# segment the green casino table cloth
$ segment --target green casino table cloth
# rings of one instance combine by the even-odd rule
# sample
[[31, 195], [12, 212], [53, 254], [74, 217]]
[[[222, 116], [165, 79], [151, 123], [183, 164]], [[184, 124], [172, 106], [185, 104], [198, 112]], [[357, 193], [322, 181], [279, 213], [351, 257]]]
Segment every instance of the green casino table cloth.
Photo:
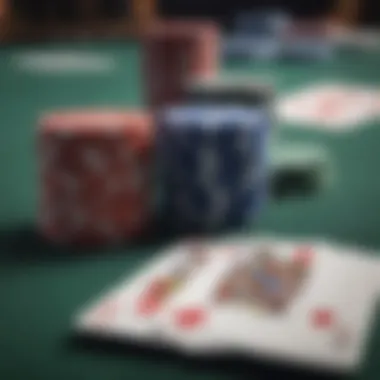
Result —
[[[84, 347], [72, 341], [70, 333], [70, 317], [87, 301], [127, 272], [131, 273], [160, 247], [165, 241], [150, 241], [145, 244], [92, 251], [75, 251], [71, 249], [50, 247], [38, 238], [34, 231], [38, 186], [35, 148], [36, 120], [40, 112], [47, 109], [76, 106], [141, 106], [143, 98], [139, 46], [133, 42], [110, 42], [49, 43], [42, 45], [13, 45], [2, 47], [0, 51], [0, 260], [0, 378], [5, 380], [18, 379], [149, 379], [239, 379], [248, 377], [252, 379], [281, 378], [290, 374], [296, 378], [311, 378], [311, 375], [259, 363], [191, 363], [156, 352], [147, 352], [138, 348], [108, 349], [102, 346]], [[290, 236], [322, 236], [349, 244], [358, 244], [380, 250], [380, 235], [377, 230], [380, 223], [380, 179], [377, 160], [380, 147], [380, 120], [367, 123], [352, 133], [330, 133], [325, 131], [279, 126], [275, 133], [277, 141], [321, 144], [327, 149], [335, 165], [334, 183], [327, 190], [313, 196], [271, 202], [257, 225], [245, 233], [269, 232]], [[322, 80], [380, 85], [379, 67], [380, 53], [372, 52], [358, 54], [346, 52], [333, 61], [319, 64], [287, 63], [246, 64], [236, 63], [224, 64], [224, 72], [272, 78], [279, 93], [283, 94], [304, 84]], [[357, 375], [358, 379], [378, 379], [380, 375], [380, 363], [376, 354], [380, 346], [380, 322], [371, 335], [369, 351], [362, 371]], [[87, 55], [90, 67], [80, 62], [75, 65], [67, 57], [77, 52]], [[66, 65], [62, 59], [54, 62], [43, 56], [47, 52], [51, 54], [66, 54]]]

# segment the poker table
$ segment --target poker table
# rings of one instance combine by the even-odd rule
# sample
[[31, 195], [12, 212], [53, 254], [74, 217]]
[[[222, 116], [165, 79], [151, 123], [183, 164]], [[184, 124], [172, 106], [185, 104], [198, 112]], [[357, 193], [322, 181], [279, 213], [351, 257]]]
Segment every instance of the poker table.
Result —
[[[71, 316], [86, 302], [126, 273], [131, 273], [160, 247], [167, 243], [166, 239], [148, 239], [143, 243], [96, 250], [80, 250], [51, 246], [37, 236], [34, 225], [38, 187], [35, 142], [37, 117], [41, 111], [65, 107], [105, 106], [138, 107], [142, 105], [139, 45], [131, 42], [82, 42], [72, 43], [49, 43], [42, 45], [8, 45], [0, 49], [0, 261], [0, 379], [92, 379], [244, 379], [278, 379], [288, 375], [297, 378], [312, 378], [318, 375], [295, 372], [286, 368], [254, 362], [184, 360], [172, 355], [134, 347], [106, 347], [100, 344], [78, 343], [70, 331]], [[243, 233], [267, 232], [287, 236], [321, 236], [347, 244], [359, 244], [374, 249], [380, 249], [380, 177], [377, 172], [380, 147], [380, 121], [369, 123], [351, 133], [338, 133], [281, 125], [281, 120], [275, 132], [276, 142], [309, 143], [324, 145], [334, 163], [334, 181], [327, 190], [311, 196], [280, 200], [272, 199], [259, 221]], [[380, 53], [372, 52], [358, 54], [346, 52], [333, 61], [325, 63], [272, 63], [268, 64], [226, 63], [223, 68], [224, 72], [272, 78], [279, 93], [283, 94], [297, 87], [321, 80], [329, 80], [380, 85]], [[103, 60], [97, 67], [92, 63], [91, 68], [58, 68], [45, 57], [43, 70], [32, 56], [46, 54], [91, 54], [92, 61]], [[380, 322], [372, 335], [366, 362], [357, 379], [379, 379], [380, 363], [376, 355], [380, 345]]]

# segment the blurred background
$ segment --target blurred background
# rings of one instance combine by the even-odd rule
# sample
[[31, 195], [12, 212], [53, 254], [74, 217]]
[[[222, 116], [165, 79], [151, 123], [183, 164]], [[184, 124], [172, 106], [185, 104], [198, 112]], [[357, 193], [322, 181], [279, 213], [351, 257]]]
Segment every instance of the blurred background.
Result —
[[324, 18], [328, 17], [337, 18], [346, 22], [374, 25], [380, 22], [380, 3], [375, 0], [323, 0], [316, 2], [308, 2], [300, 0], [244, 0], [228, 1], [210, 0], [206, 1], [198, 0], [83, 0], [59, 0], [55, 1], [43, 0], [1, 0], [0, 4], [1, 30], [2, 40], [9, 40], [21, 38], [45, 37], [55, 35], [66, 35], [91, 34], [104, 35], [108, 34], [133, 35], [158, 16], [163, 17], [212, 17], [220, 22], [227, 28], [231, 26], [231, 20], [237, 12], [248, 9], [279, 7], [286, 10], [298, 18]]
[[[166, 379], [281, 379], [286, 377], [312, 379], [279, 371], [238, 366], [231, 373], [218, 363], [211, 370], [203, 368], [183, 368], [174, 360], [163, 361], [156, 353], [150, 356], [131, 350], [127, 359], [125, 354], [118, 357], [101, 353], [79, 353], [67, 344], [69, 322], [75, 312], [88, 300], [128, 271], [131, 275], [164, 241], [154, 241], [147, 245], [110, 248], [88, 251], [50, 246], [35, 233], [40, 184], [36, 143], [40, 114], [56, 109], [93, 107], [140, 108], [145, 112], [150, 112], [144, 99], [144, 82], [138, 38], [158, 19], [210, 18], [220, 22], [226, 37], [233, 33], [233, 24], [237, 13], [264, 8], [279, 8], [291, 14], [295, 21], [310, 20], [345, 27], [351, 30], [376, 27], [380, 24], [380, 4], [379, 0], [145, 0], [0, 0], [0, 293], [1, 305], [0, 328], [0, 378], [5, 380], [18, 379]], [[363, 116], [354, 128], [335, 129], [327, 124], [312, 129], [306, 122], [301, 127], [280, 119], [276, 134], [280, 147], [274, 160], [280, 172], [301, 177], [306, 189], [304, 193], [283, 201], [272, 199], [254, 229], [249, 226], [249, 233], [266, 232], [288, 236], [321, 236], [349, 244], [358, 244], [379, 250], [380, 246], [380, 179], [379, 174], [380, 126], [380, 39], [377, 33], [375, 48], [363, 47], [361, 42], [325, 60], [306, 48], [309, 65], [302, 58], [294, 62], [245, 60], [241, 66], [225, 60], [220, 61], [221, 74], [236, 72], [256, 78], [272, 78], [278, 97], [287, 99], [289, 94], [300, 92], [302, 97], [310, 90], [317, 92], [319, 83], [339, 83], [338, 92], [343, 93], [343, 102], [337, 110], [344, 114], [351, 104], [346, 100], [356, 94], [359, 85], [359, 97], [370, 87], [373, 91], [374, 107], [363, 111]], [[379, 379], [380, 326], [374, 331], [374, 345], [361, 379]], [[330, 43], [329, 37], [321, 36], [322, 45]], [[321, 103], [324, 96], [316, 94], [315, 101]]]

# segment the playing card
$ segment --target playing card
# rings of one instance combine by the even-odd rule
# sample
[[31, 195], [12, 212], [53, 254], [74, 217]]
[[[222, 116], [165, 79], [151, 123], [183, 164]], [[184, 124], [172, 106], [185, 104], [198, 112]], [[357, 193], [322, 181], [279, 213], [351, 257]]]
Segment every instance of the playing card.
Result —
[[238, 238], [234, 238], [228, 241], [223, 239], [217, 244], [214, 243], [212, 248], [214, 257], [212, 264], [197, 273], [199, 274], [186, 284], [186, 286], [181, 293], [175, 296], [168, 302], [165, 314], [160, 315], [159, 319], [163, 334], [171, 345], [182, 351], [192, 354], [214, 354], [228, 350], [229, 343], [223, 334], [225, 319], [218, 319], [218, 311], [215, 305], [214, 297], [220, 282], [224, 275], [234, 263], [239, 262], [244, 254], [244, 248]]
[[280, 117], [285, 121], [306, 127], [313, 128], [317, 127], [327, 131], [342, 132], [352, 130], [375, 117], [378, 113], [376, 109], [376, 100], [379, 92], [376, 88], [354, 85], [334, 83], [320, 83], [285, 97], [278, 103], [278, 112]]
[[[259, 256], [248, 257], [245, 265], [233, 270], [227, 282], [229, 296], [224, 302], [225, 331], [229, 335], [227, 339], [239, 352], [258, 357], [269, 358], [298, 364], [304, 366], [316, 367], [334, 371], [351, 371], [356, 369], [361, 363], [369, 330], [375, 313], [378, 291], [376, 284], [379, 266], [373, 266], [373, 261], [354, 252], [335, 252], [326, 245], [311, 245], [288, 243], [276, 244]], [[243, 285], [244, 272], [247, 280]]]
[[[240, 347], [234, 338], [235, 331], [238, 327], [235, 318], [248, 310], [248, 315], [252, 312], [253, 318], [267, 309], [286, 306], [274, 304], [276, 301], [262, 297], [260, 286], [256, 289], [243, 288], [249, 285], [251, 273], [247, 272], [251, 261], [256, 262], [271, 254], [275, 242], [273, 238], [261, 236], [260, 238], [250, 239], [235, 239], [224, 242], [214, 248], [218, 260], [214, 260], [212, 265], [198, 272], [198, 276], [188, 283], [182, 292], [170, 300], [167, 305], [167, 312], [159, 317], [164, 336], [176, 347], [188, 353], [206, 354], [234, 351]], [[308, 267], [309, 253], [306, 243], [302, 246], [306, 249], [298, 251], [297, 262]], [[254, 296], [256, 301], [244, 303], [244, 299], [250, 291], [258, 293]], [[234, 302], [239, 298], [240, 302]], [[249, 292], [244, 295], [245, 290]], [[235, 291], [237, 299], [235, 300]]]
[[157, 317], [160, 313], [164, 313], [167, 301], [183, 287], [203, 266], [207, 266], [212, 259], [211, 252], [205, 244], [198, 242], [179, 244], [163, 251], [151, 262], [146, 265], [140, 272], [132, 278], [127, 277], [98, 300], [80, 312], [74, 321], [75, 329], [81, 333], [121, 339], [133, 339], [153, 341], [159, 338], [160, 332], [157, 323]]
[[160, 323], [166, 337], [173, 345], [187, 353], [205, 354], [225, 352], [235, 352], [245, 355], [288, 362], [304, 366], [322, 368], [333, 371], [351, 371], [358, 367], [364, 355], [366, 340], [374, 316], [378, 290], [378, 266], [374, 265], [374, 261], [353, 251], [339, 251], [330, 247], [326, 242], [291, 241], [264, 239], [234, 241], [234, 248], [229, 250], [224, 246], [224, 254], [209, 267], [199, 272], [196, 280], [188, 283], [181, 294], [172, 298], [168, 303], [166, 313], [160, 316]]

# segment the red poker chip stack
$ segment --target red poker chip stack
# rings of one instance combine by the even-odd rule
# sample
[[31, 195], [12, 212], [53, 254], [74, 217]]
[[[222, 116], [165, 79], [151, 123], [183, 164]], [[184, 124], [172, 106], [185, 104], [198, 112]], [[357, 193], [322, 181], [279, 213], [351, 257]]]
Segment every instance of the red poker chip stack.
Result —
[[155, 109], [162, 106], [182, 101], [187, 80], [194, 76], [213, 76], [217, 74], [219, 68], [220, 54], [220, 32], [218, 26], [212, 22], [175, 20], [159, 22], [152, 26], [143, 38], [143, 57], [144, 77], [146, 81], [146, 93], [147, 103]]
[[60, 112], [48, 114], [39, 121], [38, 145], [41, 177], [40, 204], [38, 221], [42, 234], [53, 242], [83, 244], [112, 243], [141, 236], [149, 226], [152, 214], [152, 168], [154, 136], [153, 120], [149, 114], [136, 111], [91, 110], [87, 111]]

